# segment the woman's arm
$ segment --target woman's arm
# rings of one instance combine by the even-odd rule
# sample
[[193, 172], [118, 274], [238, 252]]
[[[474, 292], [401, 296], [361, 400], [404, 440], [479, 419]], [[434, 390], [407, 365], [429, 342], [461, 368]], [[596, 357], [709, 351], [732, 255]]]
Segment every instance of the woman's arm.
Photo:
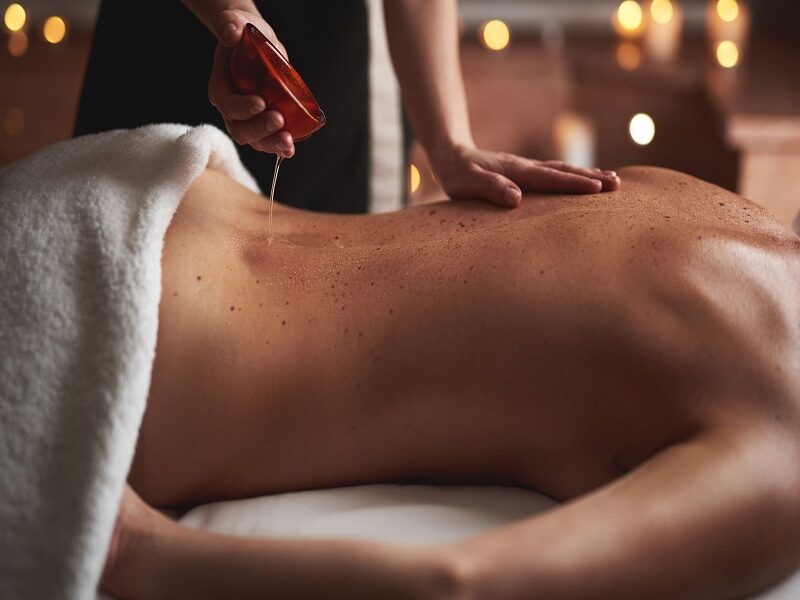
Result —
[[665, 449], [622, 478], [551, 511], [456, 544], [454, 549], [468, 562], [466, 584], [471, 600], [513, 600], [534, 597], [552, 600], [612, 599], [740, 598], [795, 571], [800, 560], [800, 485], [797, 435], [790, 430], [754, 421], [750, 425], [715, 428]]
[[800, 477], [797, 470], [798, 446], [795, 430], [764, 423], [753, 417], [752, 422], [714, 426], [666, 449], [612, 483], [546, 513], [461, 541], [433, 548], [410, 548], [364, 541], [264, 539], [246, 539], [189, 529], [157, 513], [126, 488], [103, 576], [102, 589], [127, 600], [230, 598], [335, 598], [515, 600], [534, 597], [558, 600], [593, 598], [706, 598], [741, 597], [796, 570], [800, 556]]
[[521, 190], [589, 193], [619, 188], [619, 180], [614, 173], [574, 167], [556, 162], [543, 163], [508, 154], [477, 150], [473, 142], [460, 63], [457, 0], [385, 0], [386, 27], [391, 55], [402, 90], [404, 103], [416, 135], [420, 140], [443, 187], [453, 197], [480, 197], [502, 206], [515, 207], [521, 202]]
[[251, 539], [217, 534], [191, 529], [168, 519], [145, 504], [128, 486], [119, 513], [101, 584], [103, 590], [125, 600], [194, 600], [232, 598], [239, 600], [273, 598], [287, 599], [370, 598], [385, 600], [449, 600], [456, 597], [457, 583], [455, 572], [444, 559], [432, 551], [406, 548], [365, 541], [331, 540]]

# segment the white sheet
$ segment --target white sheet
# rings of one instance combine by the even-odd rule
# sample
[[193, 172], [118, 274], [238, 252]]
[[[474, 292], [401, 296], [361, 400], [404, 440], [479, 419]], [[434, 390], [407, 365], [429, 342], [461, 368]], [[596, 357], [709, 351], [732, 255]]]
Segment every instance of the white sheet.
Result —
[[[185, 514], [181, 520], [186, 525], [222, 533], [256, 537], [280, 536], [304, 538], [311, 537], [336, 537], [359, 538], [406, 544], [433, 544], [453, 541], [556, 507], [557, 503], [543, 495], [515, 488], [489, 487], [444, 487], [426, 486], [373, 485], [282, 494], [245, 500], [215, 503], [198, 507]], [[763, 592], [752, 596], [752, 600], [800, 600], [800, 570], [791, 577]]]

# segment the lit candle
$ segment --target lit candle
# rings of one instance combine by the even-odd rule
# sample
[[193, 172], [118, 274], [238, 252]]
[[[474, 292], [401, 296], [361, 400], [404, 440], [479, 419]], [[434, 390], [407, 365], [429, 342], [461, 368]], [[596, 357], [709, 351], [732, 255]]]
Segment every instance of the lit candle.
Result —
[[649, 7], [649, 12], [645, 38], [645, 46], [649, 55], [656, 60], [662, 62], [669, 62], [674, 60], [678, 53], [680, 46], [684, 17], [683, 12], [679, 4], [670, 0], [651, 0]]
[[494, 19], [483, 24], [481, 28], [481, 39], [486, 48], [495, 51], [499, 51], [504, 49], [509, 45], [510, 39], [510, 31], [506, 23], [501, 20]]
[[614, 29], [621, 38], [628, 39], [637, 39], [643, 34], [645, 22], [643, 11], [639, 2], [632, 0], [624, 0], [618, 7], [613, 16], [612, 23]]
[[706, 12], [706, 22], [709, 41], [713, 52], [717, 52], [721, 43], [726, 41], [732, 43], [738, 51], [739, 56], [743, 53], [747, 43], [750, 25], [750, 11], [744, 2], [737, 0], [709, 0]]
[[555, 119], [553, 127], [556, 155], [561, 160], [580, 167], [590, 168], [595, 166], [595, 131], [592, 123], [587, 117], [571, 112], [562, 112]]
[[67, 30], [67, 25], [63, 18], [56, 16], [52, 16], [47, 19], [43, 27], [43, 36], [46, 41], [54, 45], [62, 42], [66, 36]]

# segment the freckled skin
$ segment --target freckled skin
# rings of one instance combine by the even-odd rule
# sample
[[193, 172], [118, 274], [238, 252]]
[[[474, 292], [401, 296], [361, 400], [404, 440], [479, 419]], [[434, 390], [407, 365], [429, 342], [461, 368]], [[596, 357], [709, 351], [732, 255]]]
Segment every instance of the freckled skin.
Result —
[[[152, 504], [180, 504], [300, 489], [385, 481], [481, 482], [524, 485], [566, 501], [601, 488], [685, 440], [712, 432], [740, 432], [749, 427], [771, 427], [770, 439], [792, 439], [769, 468], [785, 474], [790, 456], [800, 458], [800, 240], [754, 203], [690, 177], [658, 168], [627, 168], [620, 192], [585, 196], [530, 196], [513, 212], [478, 203], [447, 202], [376, 216], [319, 215], [275, 205], [275, 241], [267, 243], [268, 202], [211, 170], [199, 178], [184, 199], [167, 233], [163, 258], [163, 289], [180, 291], [162, 297], [157, 354], [148, 404], [130, 483]], [[800, 525], [792, 531], [792, 550], [800, 553]], [[773, 561], [756, 582], [780, 571]]]

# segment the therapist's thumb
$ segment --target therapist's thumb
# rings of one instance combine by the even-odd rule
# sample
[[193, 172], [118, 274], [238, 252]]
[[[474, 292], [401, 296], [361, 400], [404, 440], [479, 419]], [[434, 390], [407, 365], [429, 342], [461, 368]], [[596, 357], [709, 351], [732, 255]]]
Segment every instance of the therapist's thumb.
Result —
[[233, 47], [238, 43], [242, 35], [245, 24], [245, 21], [240, 14], [232, 10], [223, 10], [218, 13], [214, 22], [214, 32], [220, 44], [225, 47]]

